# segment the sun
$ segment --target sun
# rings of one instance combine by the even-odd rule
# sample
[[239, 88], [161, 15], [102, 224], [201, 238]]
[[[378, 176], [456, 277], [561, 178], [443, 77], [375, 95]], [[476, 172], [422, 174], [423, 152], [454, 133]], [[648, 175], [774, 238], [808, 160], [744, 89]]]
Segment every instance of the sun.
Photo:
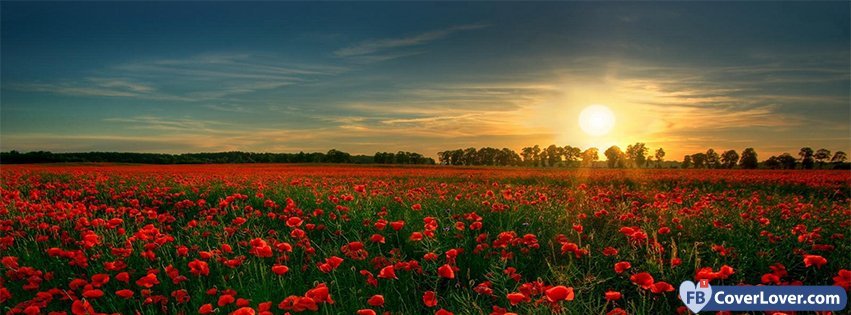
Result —
[[591, 105], [582, 110], [579, 116], [579, 123], [582, 130], [589, 135], [594, 136], [602, 136], [608, 134], [615, 124], [615, 117], [613, 112], [607, 107], [603, 105]]

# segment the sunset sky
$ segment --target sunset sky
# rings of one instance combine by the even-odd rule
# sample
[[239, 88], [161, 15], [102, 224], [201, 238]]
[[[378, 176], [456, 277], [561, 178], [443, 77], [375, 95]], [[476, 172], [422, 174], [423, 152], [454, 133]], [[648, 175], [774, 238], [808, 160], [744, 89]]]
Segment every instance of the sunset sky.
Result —
[[[782, 152], [796, 153], [802, 146], [848, 151], [851, 147], [849, 88], [851, 84], [849, 1], [830, 2], [618, 3], [246, 3], [129, 3], [95, 2], [84, 3], [2, 2], [0, 129], [0, 150], [48, 150], [56, 152], [113, 151], [185, 153], [236, 150], [262, 152], [326, 151], [332, 148], [359, 154], [400, 150], [420, 152], [430, 157], [445, 149], [488, 146], [518, 149], [528, 145], [622, 146], [642, 140], [652, 149], [664, 147], [670, 161], [700, 151], [756, 148], [761, 160]], [[606, 135], [592, 136], [579, 129], [579, 111], [593, 104], [606, 105], [615, 115], [616, 126]]]

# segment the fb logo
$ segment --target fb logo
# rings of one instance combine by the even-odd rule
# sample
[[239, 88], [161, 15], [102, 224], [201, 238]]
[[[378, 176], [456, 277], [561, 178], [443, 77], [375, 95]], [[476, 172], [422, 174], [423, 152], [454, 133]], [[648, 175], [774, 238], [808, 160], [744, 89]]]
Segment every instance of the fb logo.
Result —
[[706, 279], [701, 279], [697, 286], [691, 281], [684, 281], [679, 288], [679, 295], [681, 299], [692, 312], [697, 313], [707, 305], [713, 290]]

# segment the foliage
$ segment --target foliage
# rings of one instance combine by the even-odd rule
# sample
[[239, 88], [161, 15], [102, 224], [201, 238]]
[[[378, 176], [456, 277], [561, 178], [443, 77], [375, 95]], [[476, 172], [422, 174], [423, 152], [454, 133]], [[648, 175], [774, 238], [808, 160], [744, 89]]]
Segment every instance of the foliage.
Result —
[[532, 169], [303, 166], [244, 164], [238, 165], [124, 166], [92, 165], [87, 166], [13, 165], [0, 169], [0, 307], [5, 314], [63, 312], [74, 314], [116, 313], [131, 314], [280, 314], [284, 313], [365, 314], [388, 312], [395, 314], [551, 314], [650, 314], [686, 312], [673, 287], [683, 280], [707, 279], [716, 285], [839, 285], [851, 290], [849, 231], [851, 176], [845, 171], [615, 170], [538, 170]]

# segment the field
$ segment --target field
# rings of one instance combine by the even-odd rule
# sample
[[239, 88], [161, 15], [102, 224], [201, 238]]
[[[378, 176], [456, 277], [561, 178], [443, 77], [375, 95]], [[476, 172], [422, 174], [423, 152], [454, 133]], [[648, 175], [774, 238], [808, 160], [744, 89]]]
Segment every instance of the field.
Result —
[[839, 285], [851, 289], [851, 205], [851, 173], [844, 171], [634, 170], [583, 169], [561, 170], [249, 165], [140, 166], [134, 165], [2, 166], [0, 218], [0, 311], [9, 314], [67, 313], [178, 314], [273, 314], [296, 313], [343, 314], [663, 314], [688, 312], [677, 297], [676, 287], [684, 280], [710, 279], [712, 284]]

